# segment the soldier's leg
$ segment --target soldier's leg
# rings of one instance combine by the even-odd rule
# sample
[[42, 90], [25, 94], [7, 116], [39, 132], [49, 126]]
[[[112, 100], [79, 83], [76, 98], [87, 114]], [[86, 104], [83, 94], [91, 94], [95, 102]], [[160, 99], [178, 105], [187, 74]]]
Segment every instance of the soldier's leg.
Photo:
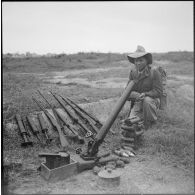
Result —
[[130, 119], [135, 117], [139, 117], [142, 121], [143, 117], [143, 111], [142, 106], [143, 108], [143, 102], [141, 101], [136, 101], [134, 104], [133, 108], [131, 110], [130, 114], [128, 118]]
[[147, 126], [156, 121], [157, 119], [157, 110], [159, 106], [159, 101], [158, 99], [154, 99], [150, 97], [148, 97], [148, 96], [144, 98], [143, 103], [143, 112], [144, 124]]
[[139, 141], [141, 136], [144, 132], [143, 119], [143, 100], [134, 102], [134, 104], [132, 108], [129, 116], [124, 122], [121, 126], [121, 143], [123, 144], [127, 144], [134, 149], [138, 147]]

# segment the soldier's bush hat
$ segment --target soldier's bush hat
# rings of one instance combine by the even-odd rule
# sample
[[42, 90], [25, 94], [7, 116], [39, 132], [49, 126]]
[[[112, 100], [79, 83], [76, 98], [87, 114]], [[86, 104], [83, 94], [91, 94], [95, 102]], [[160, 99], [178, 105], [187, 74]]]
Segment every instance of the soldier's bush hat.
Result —
[[133, 53], [129, 53], [131, 54], [127, 55], [128, 60], [132, 63], [135, 64], [135, 62], [134, 62], [136, 58], [143, 57], [143, 56], [146, 57], [146, 58], [148, 62], [148, 64], [152, 64], [152, 54], [148, 52], [146, 52], [143, 46], [138, 45], [136, 51]]

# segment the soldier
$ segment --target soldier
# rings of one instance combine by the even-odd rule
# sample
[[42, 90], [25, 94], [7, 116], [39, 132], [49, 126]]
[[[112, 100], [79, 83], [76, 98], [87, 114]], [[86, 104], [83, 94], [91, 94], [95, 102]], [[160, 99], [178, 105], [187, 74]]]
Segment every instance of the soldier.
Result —
[[162, 95], [163, 89], [161, 77], [159, 71], [151, 68], [152, 60], [152, 54], [145, 51], [145, 49], [141, 46], [137, 46], [137, 50], [133, 53], [132, 53], [127, 56], [129, 61], [134, 65], [130, 72], [129, 76], [129, 80], [127, 84], [132, 80], [136, 79], [137, 78], [144, 78], [134, 85], [134, 86], [128, 100], [131, 101], [131, 108], [132, 108], [128, 119], [130, 120], [135, 117], [140, 118], [140, 120], [144, 122], [145, 129], [148, 129], [157, 119], [157, 109], [159, 108], [160, 102], [160, 96]]

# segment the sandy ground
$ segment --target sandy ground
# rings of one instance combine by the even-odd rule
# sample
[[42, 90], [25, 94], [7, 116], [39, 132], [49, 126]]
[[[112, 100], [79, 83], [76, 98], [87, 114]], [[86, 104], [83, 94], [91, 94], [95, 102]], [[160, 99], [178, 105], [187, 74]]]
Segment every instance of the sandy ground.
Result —
[[[99, 180], [98, 176], [93, 174], [92, 170], [85, 171], [62, 181], [54, 182], [47, 182], [42, 178], [37, 170], [38, 165], [33, 162], [26, 162], [23, 166], [22, 170], [18, 171], [17, 176], [17, 180], [10, 182], [8, 187], [10, 192], [17, 194], [90, 194], [94, 193], [98, 194], [113, 193], [117, 194], [154, 193], [172, 193], [174, 194], [179, 193], [184, 194], [194, 193], [194, 180], [193, 175], [180, 168], [161, 164], [161, 162], [156, 158], [141, 154], [140, 155], [138, 150], [136, 157], [132, 158], [130, 164], [126, 165], [124, 169], [121, 169], [122, 174], [120, 178], [120, 186], [111, 187], [106, 187], [99, 185]], [[112, 111], [110, 108], [114, 107], [118, 99], [115, 98], [88, 104], [82, 104], [81, 106], [90, 110], [96, 110], [96, 115], [103, 123]], [[92, 87], [124, 87], [126, 80], [122, 79], [115, 80], [111, 78], [88, 83], [87, 79], [79, 79], [79, 75], [78, 78], [74, 80], [74, 82], [83, 83], [91, 86]], [[65, 84], [72, 82], [72, 80], [65, 78], [69, 73], [58, 73], [60, 74], [55, 73], [51, 82], [62, 82]], [[181, 82], [185, 79], [189, 80], [194, 78], [186, 78], [173, 75], [169, 81], [170, 82], [177, 82], [172, 78], [175, 78]], [[185, 94], [189, 94], [189, 98], [193, 98], [191, 86], [181, 86], [186, 90]], [[71, 74], [79, 74], [83, 71], [76, 70], [78, 71], [72, 71]], [[127, 105], [122, 109], [127, 109], [129, 105]], [[102, 69], [100, 70], [91, 70], [94, 71], [103, 71]], [[87, 69], [85, 73], [89, 73]]]

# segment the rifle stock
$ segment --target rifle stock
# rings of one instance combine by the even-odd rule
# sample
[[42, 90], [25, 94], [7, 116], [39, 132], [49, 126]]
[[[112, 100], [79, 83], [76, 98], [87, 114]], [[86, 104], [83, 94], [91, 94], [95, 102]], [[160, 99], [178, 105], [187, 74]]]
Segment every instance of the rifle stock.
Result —
[[46, 140], [46, 143], [49, 144], [52, 140], [53, 139], [48, 137], [50, 136], [47, 134], [48, 130], [48, 128], [46, 124], [46, 122], [41, 112], [40, 114], [39, 112], [38, 117], [40, 124], [42, 132], [45, 136]]
[[69, 144], [66, 138], [65, 138], [63, 133], [62, 132], [61, 128], [55, 119], [48, 111], [49, 110], [44, 109], [38, 102], [35, 98], [32, 97], [32, 98], [37, 104], [45, 114], [48, 118], [54, 127], [58, 132], [61, 145], [63, 149], [64, 150], [66, 151], [69, 145]]
[[42, 143], [39, 136], [39, 131], [36, 126], [34, 121], [33, 120], [30, 116], [29, 114], [27, 117], [26, 115], [26, 118], [30, 127], [31, 130], [33, 134], [37, 139], [40, 143], [41, 145]]
[[86, 131], [86, 137], [90, 137], [94, 138], [94, 136], [90, 130], [88, 130], [88, 128], [83, 124], [79, 122], [78, 118], [74, 117], [66, 107], [64, 104], [63, 100], [62, 100], [59, 98], [54, 94], [50, 91], [50, 92], [53, 96], [64, 109], [65, 111], [73, 122], [74, 123], [78, 124], [82, 129]]
[[60, 119], [59, 121], [59, 116], [55, 108], [55, 106], [52, 106], [49, 102], [39, 90], [37, 90], [38, 92], [41, 96], [46, 102], [52, 110], [54, 117], [58, 123], [59, 125], [60, 123], [61, 130], [64, 131], [65, 134], [67, 134], [67, 132], [65, 132], [64, 125], [66, 125], [64, 121], [62, 120], [63, 121], [63, 125], [62, 126]]
[[[57, 110], [54, 105], [53, 107], [49, 102], [39, 90], [37, 90], [38, 92], [47, 103], [50, 107], [52, 109], [53, 113], [59, 124], [61, 124], [61, 122], [62, 121], [63, 121], [63, 125], [59, 125], [61, 126], [61, 130], [62, 128], [65, 132], [64, 125], [70, 130], [71, 130], [72, 133], [76, 135], [75, 136], [67, 135], [67, 133], [66, 131], [67, 138], [71, 138], [69, 139], [76, 141], [80, 143], [84, 143], [84, 140], [77, 134], [79, 133], [74, 132], [67, 123], [65, 119], [62, 117], [60, 117], [60, 119], [57, 117], [59, 117], [59, 112], [57, 112]], [[61, 120], [61, 121], [59, 120], [62, 119]]]

